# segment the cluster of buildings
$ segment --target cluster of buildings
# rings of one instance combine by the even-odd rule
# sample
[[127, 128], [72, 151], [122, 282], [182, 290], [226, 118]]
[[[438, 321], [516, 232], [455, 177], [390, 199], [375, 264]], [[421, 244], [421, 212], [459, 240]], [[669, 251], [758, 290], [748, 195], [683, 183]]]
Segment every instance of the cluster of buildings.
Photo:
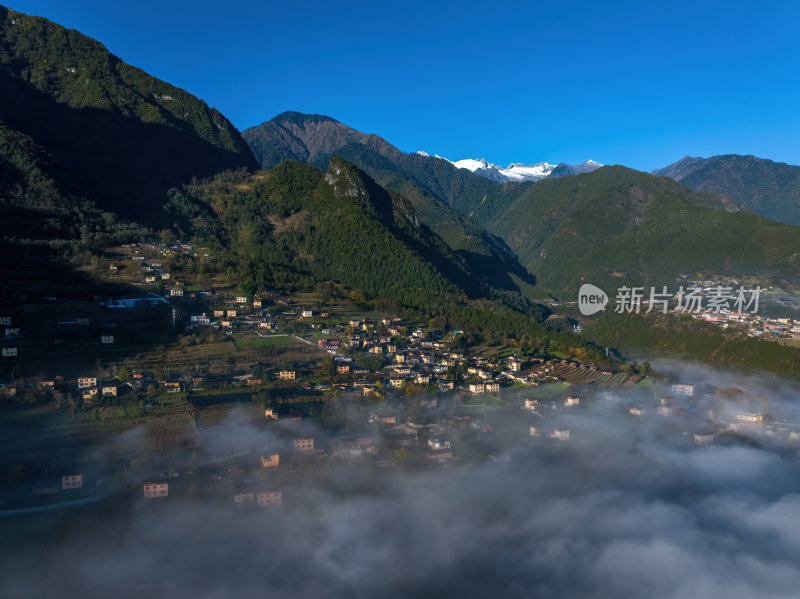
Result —
[[693, 314], [693, 318], [715, 324], [725, 329], [736, 326], [744, 329], [748, 336], [753, 337], [795, 339], [800, 339], [800, 320], [789, 318], [765, 317], [758, 314], [738, 313], [733, 312], [729, 313], [711, 314], [707, 313]]

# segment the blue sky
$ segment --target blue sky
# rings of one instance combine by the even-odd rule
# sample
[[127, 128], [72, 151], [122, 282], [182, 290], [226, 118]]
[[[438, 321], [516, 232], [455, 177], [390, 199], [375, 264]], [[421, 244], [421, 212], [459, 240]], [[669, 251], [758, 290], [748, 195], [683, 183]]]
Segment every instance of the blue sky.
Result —
[[136, 3], [87, 0], [8, 0], [12, 8], [45, 17], [96, 38], [122, 59], [189, 91], [221, 110], [240, 129], [261, 123], [286, 110], [327, 114], [359, 130], [378, 134], [405, 151], [423, 150], [452, 158], [483, 158], [496, 163], [549, 161], [575, 163], [590, 158], [649, 171], [686, 156], [743, 153], [800, 165], [800, 2], [759, 2], [580, 2], [349, 2], [141, 1]]

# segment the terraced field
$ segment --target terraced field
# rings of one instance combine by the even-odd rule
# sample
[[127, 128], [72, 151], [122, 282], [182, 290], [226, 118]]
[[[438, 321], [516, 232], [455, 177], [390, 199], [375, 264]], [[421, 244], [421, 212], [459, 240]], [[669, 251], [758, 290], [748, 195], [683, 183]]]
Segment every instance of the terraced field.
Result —
[[614, 374], [595, 369], [594, 370], [589, 366], [571, 362], [567, 363], [559, 363], [551, 366], [552, 375], [572, 385], [579, 385], [597, 382], [615, 385], [624, 383], [628, 377], [626, 373], [618, 373]]

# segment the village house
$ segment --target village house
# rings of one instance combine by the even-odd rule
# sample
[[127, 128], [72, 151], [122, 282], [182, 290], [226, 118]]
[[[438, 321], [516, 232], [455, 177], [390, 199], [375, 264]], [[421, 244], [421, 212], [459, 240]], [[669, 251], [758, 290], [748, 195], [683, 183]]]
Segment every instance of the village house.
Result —
[[101, 393], [102, 397], [117, 397], [117, 389], [118, 389], [116, 385], [105, 385], [101, 387]]
[[79, 474], [75, 475], [69, 475], [61, 477], [61, 486], [62, 490], [67, 490], [78, 489], [82, 488], [83, 484], [83, 475]]
[[296, 380], [296, 371], [292, 370], [291, 371], [285, 370], [283, 370], [279, 372], [279, 379], [282, 380]]
[[222, 317], [226, 314], [223, 313], [226, 311], [222, 310], [215, 310], [213, 311], [214, 317]]
[[314, 438], [296, 438], [293, 442], [293, 448], [295, 453], [300, 454], [314, 454]]
[[759, 413], [749, 413], [741, 412], [736, 415], [737, 420], [745, 423], [752, 424], [762, 424], [764, 420], [763, 414]]
[[78, 380], [78, 389], [92, 388], [97, 386], [97, 377], [79, 377]]
[[228, 309], [226, 314], [228, 318], [233, 318], [237, 316], [237, 311], [232, 309]]
[[480, 394], [485, 392], [485, 384], [483, 383], [473, 383], [469, 384], [469, 391], [475, 394]]
[[255, 309], [259, 309], [262, 307], [262, 303], [261, 300], [254, 300], [253, 303], [253, 308]]
[[515, 357], [510, 357], [507, 362], [508, 368], [513, 372], [519, 372], [522, 367], [522, 361]]
[[693, 437], [695, 445], [703, 446], [710, 445], [714, 443], [715, 434], [711, 433], [695, 433]]
[[349, 374], [350, 370], [350, 366], [348, 365], [337, 365], [337, 374]]
[[170, 289], [170, 296], [173, 297], [182, 297], [184, 296], [184, 292], [183, 288], [179, 287], [174, 287]]
[[257, 506], [263, 507], [273, 505], [281, 505], [282, 501], [282, 495], [281, 491], [260, 491], [257, 495]]
[[570, 430], [566, 428], [556, 428], [551, 435], [551, 437], [560, 441], [568, 441], [570, 438]]
[[91, 388], [89, 389], [83, 389], [81, 395], [81, 399], [87, 401], [93, 400], [97, 393], [97, 388]]
[[539, 403], [537, 399], [532, 399], [528, 398], [530, 399], [525, 399], [524, 404], [524, 408], [529, 410], [534, 411], [538, 410], [539, 406]]
[[310, 309], [303, 309], [301, 313], [301, 317], [304, 318], [312, 318], [314, 315], [314, 311]]
[[168, 496], [168, 483], [154, 483], [150, 482], [144, 484], [144, 497], [147, 498], [165, 497]]
[[278, 420], [278, 415], [274, 412], [272, 408], [266, 408], [265, 411], [265, 419], [268, 420]]
[[643, 416], [646, 414], [646, 410], [642, 408], [638, 407], [633, 407], [629, 408], [629, 410], [630, 415], [639, 416]]
[[247, 302], [248, 301], [246, 296], [237, 296], [235, 300], [237, 304], [246, 304]]
[[496, 382], [491, 381], [487, 381], [485, 384], [485, 389], [486, 393], [498, 393], [500, 390], [500, 384]]
[[426, 459], [435, 462], [445, 462], [453, 459], [453, 455], [450, 441], [444, 439], [436, 436], [428, 438], [426, 453]]
[[114, 336], [110, 335], [104, 335], [102, 336], [101, 337], [101, 344], [113, 344], [114, 342]]
[[433, 450], [448, 449], [451, 447], [451, 442], [440, 437], [436, 436], [432, 436], [427, 440], [428, 448]]
[[580, 397], [575, 397], [569, 396], [565, 399], [564, 403], [564, 407], [571, 407], [578, 406], [580, 403]]
[[318, 347], [329, 350], [338, 350], [340, 346], [340, 339], [319, 339], [318, 342]]
[[279, 453], [275, 453], [267, 456], [268, 457], [261, 456], [261, 463], [263, 468], [275, 468], [279, 467], [280, 462]]
[[234, 494], [234, 503], [237, 504], [254, 503], [255, 499], [255, 494], [252, 492], [248, 492], [244, 493]]

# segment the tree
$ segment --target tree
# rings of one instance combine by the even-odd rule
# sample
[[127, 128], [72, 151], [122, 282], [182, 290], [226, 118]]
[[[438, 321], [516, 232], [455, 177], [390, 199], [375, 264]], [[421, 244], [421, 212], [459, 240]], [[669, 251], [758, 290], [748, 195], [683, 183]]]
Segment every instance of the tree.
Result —
[[240, 286], [241, 291], [244, 296], [250, 297], [254, 295], [256, 288], [256, 284], [252, 280], [242, 283]]
[[131, 373], [127, 366], [124, 365], [118, 370], [117, 375], [118, 379], [123, 382], [128, 381], [131, 377]]
[[163, 243], [170, 245], [174, 244], [178, 240], [172, 230], [168, 229], [165, 229], [161, 231], [159, 235]]
[[323, 374], [328, 378], [333, 378], [336, 372], [336, 366], [333, 359], [329, 356], [325, 356], [322, 360], [321, 365], [321, 369]]

